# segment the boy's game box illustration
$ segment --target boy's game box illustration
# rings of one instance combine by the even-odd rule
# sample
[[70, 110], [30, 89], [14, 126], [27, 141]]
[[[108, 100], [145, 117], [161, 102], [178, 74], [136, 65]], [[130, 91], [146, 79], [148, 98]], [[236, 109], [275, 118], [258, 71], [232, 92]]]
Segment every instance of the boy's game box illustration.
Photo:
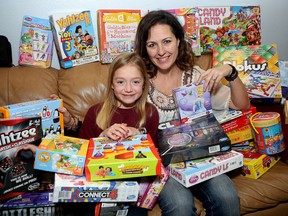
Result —
[[60, 63], [61, 67], [66, 68], [70, 68], [74, 66], [80, 65], [97, 61], [99, 61], [99, 55], [98, 38], [95, 33], [92, 21], [91, 13], [88, 9], [87, 11], [69, 12], [57, 13], [50, 15], [50, 20], [52, 27], [53, 34], [58, 56]]
[[201, 6], [196, 8], [199, 13], [200, 38], [201, 44], [201, 50], [203, 53], [207, 52], [211, 52], [213, 47], [218, 46], [225, 47], [235, 45], [241, 46], [252, 45], [261, 45], [261, 21], [260, 6], [228, 6], [224, 7], [216, 6]]
[[243, 155], [236, 151], [232, 150], [220, 155], [198, 159], [182, 162], [170, 164], [166, 169], [170, 172], [170, 176], [186, 187], [189, 187], [195, 185], [224, 173], [225, 173], [243, 166]]
[[176, 121], [176, 126], [173, 126], [173, 122], [174, 121], [170, 122], [170, 127], [164, 128], [161, 131], [160, 129], [158, 135], [159, 143], [159, 150], [162, 162], [165, 166], [171, 163], [174, 163], [211, 156], [218, 155], [231, 150], [231, 142], [230, 140], [213, 114], [214, 113], [210, 113], [210, 114], [199, 117], [179, 125]]
[[98, 10], [98, 31], [100, 47], [100, 61], [103, 63], [111, 63], [116, 57], [122, 53], [131, 52], [135, 51], [135, 38], [138, 25], [141, 19], [141, 10], [132, 10], [128, 9], [118, 10], [100, 9], [102, 10]]
[[83, 175], [85, 162], [86, 158], [87, 149], [88, 149], [89, 140], [82, 139], [78, 138], [65, 136], [61, 135], [56, 135], [58, 136], [48, 137], [44, 138], [36, 151], [36, 155], [34, 167], [36, 169], [53, 172], [57, 172], [62, 173], [77, 175]]
[[22, 25], [20, 45], [19, 54], [19, 59], [18, 61], [19, 65], [30, 66], [49, 68], [51, 65], [52, 56], [53, 38], [52, 29], [50, 24], [49, 19], [45, 19], [31, 16], [24, 16]]
[[53, 195], [53, 202], [133, 202], [137, 201], [139, 190], [139, 184], [135, 181], [104, 181], [90, 182], [86, 180], [85, 176], [78, 176], [63, 174], [55, 173], [55, 181]]
[[92, 138], [90, 140], [85, 167], [85, 174], [87, 181], [110, 180], [149, 176], [161, 175], [161, 160], [157, 150], [149, 134], [138, 134], [127, 138], [120, 142], [113, 141], [106, 137]]
[[31, 101], [20, 103], [8, 105], [0, 107], [0, 118], [20, 117], [31, 116], [40, 116], [42, 121], [42, 126], [43, 134], [42, 132], [43, 137], [49, 134], [64, 134], [64, 123], [63, 114], [59, 112], [59, 108], [63, 106], [63, 101], [60, 99], [41, 99], [39, 100]]
[[282, 96], [281, 86], [280, 79], [280, 71], [279, 67], [277, 45], [275, 44], [267, 44], [265, 45], [243, 46], [217, 47], [213, 49], [213, 66], [217, 67], [223, 64], [229, 64], [233, 65], [237, 69], [239, 73], [239, 77], [244, 84], [251, 99], [272, 98], [281, 98]]
[[6, 119], [0, 119], [0, 195], [1, 193], [0, 200], [7, 199], [29, 191], [36, 190], [40, 185], [40, 181], [37, 174], [33, 167], [34, 161], [34, 149], [41, 141], [42, 135], [41, 122], [41, 118], [39, 117], [18, 117]]

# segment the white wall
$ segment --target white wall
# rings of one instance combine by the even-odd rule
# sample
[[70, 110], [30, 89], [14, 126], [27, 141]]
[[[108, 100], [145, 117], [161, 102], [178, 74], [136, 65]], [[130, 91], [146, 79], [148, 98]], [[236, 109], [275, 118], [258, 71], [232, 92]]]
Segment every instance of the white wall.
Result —
[[[44, 18], [48, 18], [52, 13], [66, 11], [89, 9], [93, 13], [94, 28], [96, 31], [96, 13], [98, 9], [126, 9], [162, 9], [181, 8], [197, 6], [219, 6], [242, 5], [261, 5], [262, 44], [274, 43], [278, 43], [279, 60], [288, 60], [288, 44], [287, 40], [288, 30], [288, 1], [278, 0], [269, 1], [269, 0], [219, 0], [215, 1], [207, 0], [129, 0], [58, 0], [1, 0], [0, 19], [0, 34], [8, 37], [12, 45], [13, 59], [13, 63], [17, 66], [18, 56], [18, 47], [20, 42], [20, 38], [22, 21], [24, 15], [29, 15]], [[53, 54], [52, 67], [59, 68], [59, 64], [55, 49], [54, 47]]]

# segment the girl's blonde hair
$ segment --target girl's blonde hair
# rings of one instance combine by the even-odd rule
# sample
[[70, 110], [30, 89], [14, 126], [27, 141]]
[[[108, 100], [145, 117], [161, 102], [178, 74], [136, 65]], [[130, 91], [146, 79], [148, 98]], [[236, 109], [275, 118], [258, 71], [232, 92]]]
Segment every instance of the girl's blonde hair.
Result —
[[137, 111], [142, 115], [138, 123], [138, 127], [144, 127], [146, 119], [146, 112], [145, 107], [149, 89], [149, 81], [148, 74], [146, 70], [146, 66], [142, 58], [136, 53], [124, 53], [115, 58], [111, 64], [109, 68], [109, 73], [107, 87], [107, 91], [103, 105], [100, 110], [96, 118], [96, 124], [103, 130], [111, 126], [111, 120], [117, 108], [117, 101], [115, 97], [114, 92], [112, 88], [112, 84], [115, 73], [116, 70], [124, 66], [129, 64], [137, 67], [137, 68], [141, 73], [143, 77], [144, 81], [143, 88], [143, 92], [140, 98], [136, 102]]

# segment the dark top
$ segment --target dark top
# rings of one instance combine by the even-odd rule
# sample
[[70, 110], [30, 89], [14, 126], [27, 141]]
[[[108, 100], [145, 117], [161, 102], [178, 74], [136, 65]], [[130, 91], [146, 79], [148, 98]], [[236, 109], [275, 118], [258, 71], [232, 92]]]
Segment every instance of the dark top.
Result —
[[[103, 130], [99, 128], [96, 124], [96, 117], [103, 103], [97, 104], [90, 107], [84, 119], [83, 124], [80, 130], [79, 138], [88, 139], [92, 138], [97, 137], [101, 134]], [[126, 123], [130, 127], [139, 128], [138, 123], [139, 118], [140, 120], [140, 114], [135, 107], [130, 109], [126, 109], [118, 108], [117, 109], [111, 121], [111, 125], [118, 123]], [[146, 122], [145, 127], [148, 133], [151, 137], [156, 147], [158, 147], [157, 131], [159, 122], [159, 117], [157, 109], [152, 104], [148, 103], [146, 105]]]

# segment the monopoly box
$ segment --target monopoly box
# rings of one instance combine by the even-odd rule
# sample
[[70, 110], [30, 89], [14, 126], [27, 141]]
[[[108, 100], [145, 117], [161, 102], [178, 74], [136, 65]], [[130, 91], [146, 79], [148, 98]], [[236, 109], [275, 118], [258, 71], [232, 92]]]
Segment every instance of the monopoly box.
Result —
[[243, 155], [236, 151], [232, 150], [221, 155], [215, 156], [199, 159], [182, 162], [171, 164], [167, 167], [168, 171], [170, 172], [170, 176], [186, 187], [189, 187], [195, 185], [224, 173], [225, 173], [243, 166]]
[[210, 114], [199, 117], [180, 125], [164, 128], [166, 126], [171, 125], [177, 121], [173, 121], [168, 123], [161, 124], [160, 127], [164, 129], [159, 130], [158, 136], [159, 142], [159, 149], [160, 155], [162, 159], [162, 163], [166, 166], [170, 163], [174, 163], [205, 157], [221, 154], [230, 150], [231, 150], [231, 142], [229, 138], [224, 131], [212, 112]]
[[34, 152], [41, 141], [42, 136], [41, 119], [38, 115], [33, 117], [17, 117], [6, 119], [0, 119], [0, 195], [1, 193], [0, 200], [7, 199], [25, 192], [35, 190], [40, 186], [38, 173], [33, 169], [34, 157]]
[[149, 176], [161, 175], [161, 160], [152, 140], [149, 134], [139, 134], [130, 137], [120, 142], [113, 141], [106, 137], [92, 138], [90, 139], [85, 168], [85, 173], [87, 181], [110, 180]]
[[263, 175], [265, 173], [281, 159], [279, 158], [281, 158], [279, 154], [271, 156], [269, 156], [265, 154], [261, 154], [257, 152], [255, 148], [251, 147], [248, 148], [240, 151], [243, 155], [244, 156], [243, 163], [242, 171], [242, 175], [249, 178], [257, 179]]
[[139, 182], [139, 186], [140, 188], [138, 200], [136, 205], [143, 208], [148, 208], [146, 209], [152, 210], [155, 204], [160, 193], [163, 188], [169, 177], [169, 173], [163, 165], [161, 165], [161, 174], [155, 177], [144, 177], [140, 178]]
[[90, 182], [86, 180], [85, 176], [80, 176], [70, 175], [55, 173], [55, 181], [53, 195], [53, 202], [133, 202], [137, 201], [139, 190], [139, 186], [137, 181], [104, 181]]
[[0, 107], [0, 118], [6, 118], [18, 116], [24, 117], [27, 116], [32, 116], [34, 115], [41, 116], [42, 120], [42, 124], [43, 136], [44, 137], [48, 134], [64, 134], [64, 124], [63, 115], [57, 110], [64, 105], [62, 99], [41, 99], [39, 100], [29, 101]]
[[83, 175], [84, 168], [89, 140], [60, 135], [48, 137], [44, 138], [36, 151], [36, 156], [35, 161], [34, 168], [40, 170], [70, 174], [77, 175]]

